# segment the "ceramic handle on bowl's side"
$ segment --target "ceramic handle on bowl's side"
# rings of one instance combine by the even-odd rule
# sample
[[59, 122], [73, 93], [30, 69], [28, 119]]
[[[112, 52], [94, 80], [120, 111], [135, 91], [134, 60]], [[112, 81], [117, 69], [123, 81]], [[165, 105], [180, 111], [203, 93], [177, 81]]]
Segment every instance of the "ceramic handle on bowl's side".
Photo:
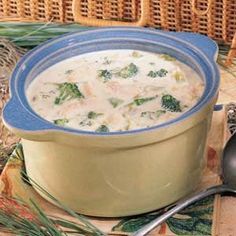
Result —
[[[35, 136], [34, 135], [34, 133], [38, 132], [37, 133], [38, 138], [42, 137], [42, 140], [45, 140], [44, 134], [46, 134], [49, 130], [53, 128], [53, 124], [49, 123], [51, 122], [46, 121], [32, 113], [23, 106], [20, 101], [16, 98], [11, 98], [7, 103], [4, 108], [2, 114], [3, 122], [7, 128], [13, 132], [21, 137]], [[45, 138], [47, 139], [50, 137]]]
[[206, 36], [195, 33], [179, 32], [169, 32], [170, 36], [172, 34], [176, 36], [180, 39], [184, 41], [186, 43], [190, 42], [192, 46], [193, 44], [197, 49], [201, 51], [211, 60], [214, 59], [212, 60], [216, 61], [218, 53], [218, 47], [217, 43], [208, 37]]

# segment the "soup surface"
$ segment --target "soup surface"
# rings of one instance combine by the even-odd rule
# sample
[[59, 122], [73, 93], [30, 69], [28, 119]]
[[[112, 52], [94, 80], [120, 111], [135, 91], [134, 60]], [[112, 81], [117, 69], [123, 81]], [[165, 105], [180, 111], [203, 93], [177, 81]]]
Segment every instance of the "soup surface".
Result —
[[28, 87], [27, 92], [27, 96], [30, 106], [42, 117], [58, 125], [82, 130], [99, 132], [124, 131], [153, 126], [170, 120], [179, 116], [194, 106], [201, 96], [203, 92], [204, 86], [203, 82], [194, 70], [173, 58], [168, 55], [151, 53], [142, 51], [124, 50], [108, 50], [85, 54], [64, 60], [56, 64], [39, 74]]

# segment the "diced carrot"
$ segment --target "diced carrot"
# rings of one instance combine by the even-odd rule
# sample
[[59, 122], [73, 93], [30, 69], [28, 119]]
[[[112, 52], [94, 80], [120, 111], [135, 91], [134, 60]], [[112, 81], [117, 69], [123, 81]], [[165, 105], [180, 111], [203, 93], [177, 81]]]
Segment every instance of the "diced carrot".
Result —
[[89, 97], [94, 96], [94, 94], [91, 87], [89, 83], [84, 83], [82, 86], [83, 92], [85, 97]]

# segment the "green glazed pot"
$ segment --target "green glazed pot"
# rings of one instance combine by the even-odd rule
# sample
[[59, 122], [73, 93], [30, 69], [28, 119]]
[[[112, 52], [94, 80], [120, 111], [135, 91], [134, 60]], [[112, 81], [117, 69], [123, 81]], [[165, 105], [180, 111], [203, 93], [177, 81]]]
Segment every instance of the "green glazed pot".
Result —
[[[105, 28], [66, 35], [49, 41], [36, 48], [23, 57], [16, 67], [11, 79], [11, 98], [4, 109], [3, 114], [4, 123], [9, 129], [22, 138], [26, 169], [29, 176], [52, 195], [66, 205], [79, 213], [95, 216], [114, 217], [138, 214], [148, 212], [165, 206], [174, 202], [193, 191], [200, 180], [204, 166], [204, 159], [207, 135], [210, 126], [213, 109], [217, 98], [219, 83], [219, 73], [215, 62], [217, 51], [217, 45], [205, 36], [188, 33], [170, 33], [140, 28], [121, 28]], [[205, 84], [205, 89], [202, 97], [194, 107], [179, 117], [160, 125], [143, 129], [102, 134], [71, 129], [57, 126], [45, 120], [37, 115], [28, 104], [25, 91], [33, 79], [41, 72], [50, 66], [62, 60], [79, 54], [106, 49], [134, 49], [168, 54], [189, 65], [201, 76]]]

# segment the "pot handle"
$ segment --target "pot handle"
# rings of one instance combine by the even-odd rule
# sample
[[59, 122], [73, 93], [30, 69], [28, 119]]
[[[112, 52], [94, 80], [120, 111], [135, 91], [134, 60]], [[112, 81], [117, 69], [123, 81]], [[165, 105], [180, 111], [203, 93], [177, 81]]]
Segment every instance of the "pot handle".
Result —
[[2, 115], [3, 121], [3, 122], [7, 128], [17, 135], [24, 138], [33, 138], [35, 133], [37, 133], [37, 139], [42, 136], [42, 140], [46, 140], [50, 139], [48, 133], [49, 135], [48, 131], [55, 129], [54, 125], [51, 123], [37, 116], [32, 112], [24, 107], [21, 103], [17, 98], [18, 97], [11, 97], [11, 98], [7, 103], [3, 109]]
[[215, 61], [217, 60], [218, 52], [218, 47], [217, 43], [208, 37], [200, 34], [195, 33], [181, 32], [168, 32], [169, 34], [173, 34], [173, 36], [178, 36], [176, 37], [182, 40], [186, 43], [190, 43], [196, 47], [197, 47], [197, 49], [201, 51], [211, 60], [213, 59]]

